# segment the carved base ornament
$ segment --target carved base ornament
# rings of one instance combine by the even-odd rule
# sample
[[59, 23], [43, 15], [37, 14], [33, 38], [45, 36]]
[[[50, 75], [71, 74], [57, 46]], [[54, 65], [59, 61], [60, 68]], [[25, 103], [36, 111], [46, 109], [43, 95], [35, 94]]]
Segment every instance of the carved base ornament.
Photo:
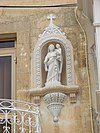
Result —
[[61, 110], [62, 109], [64, 105], [63, 104], [65, 100], [67, 97], [64, 93], [50, 93], [46, 95], [45, 94], [44, 99], [47, 105], [47, 107], [52, 115], [53, 116], [53, 120], [54, 122], [58, 122], [58, 118], [60, 114]]

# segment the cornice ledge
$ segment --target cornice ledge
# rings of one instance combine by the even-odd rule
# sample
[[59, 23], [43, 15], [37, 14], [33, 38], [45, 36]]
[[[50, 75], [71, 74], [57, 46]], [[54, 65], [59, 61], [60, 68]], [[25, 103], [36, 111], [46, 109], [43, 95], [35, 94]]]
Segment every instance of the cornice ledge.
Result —
[[94, 22], [93, 25], [95, 27], [100, 27], [100, 23], [98, 23]]
[[58, 85], [60, 86], [54, 86], [39, 88], [34, 88], [29, 90], [30, 95], [34, 96], [32, 97], [36, 96], [40, 96], [40, 97], [45, 95], [49, 93], [58, 92], [60, 92], [66, 94], [76, 93], [77, 94], [79, 90], [79, 86], [76, 85], [70, 86]]

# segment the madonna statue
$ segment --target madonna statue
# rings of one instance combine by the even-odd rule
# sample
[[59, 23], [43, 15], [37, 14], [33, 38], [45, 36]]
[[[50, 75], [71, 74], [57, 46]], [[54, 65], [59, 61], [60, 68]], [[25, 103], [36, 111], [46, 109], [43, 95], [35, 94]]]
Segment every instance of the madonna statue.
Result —
[[61, 49], [59, 44], [56, 44], [56, 49], [55, 46], [52, 44], [50, 44], [48, 48], [48, 52], [46, 56], [45, 57], [44, 63], [45, 65], [45, 71], [47, 71], [47, 76], [45, 85], [47, 86], [47, 85], [51, 86], [49, 85], [60, 85], [61, 84], [60, 80], [61, 80], [62, 64], [62, 56]]

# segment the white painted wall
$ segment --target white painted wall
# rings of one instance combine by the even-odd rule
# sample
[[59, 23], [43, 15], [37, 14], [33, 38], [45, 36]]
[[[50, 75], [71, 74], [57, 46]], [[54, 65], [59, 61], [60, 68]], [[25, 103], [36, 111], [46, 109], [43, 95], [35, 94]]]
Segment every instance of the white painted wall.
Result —
[[100, 23], [100, 0], [94, 0], [93, 4], [93, 8], [94, 18], [94, 23]]
[[97, 61], [98, 75], [98, 80], [99, 88], [98, 88], [100, 91], [100, 0], [94, 0], [93, 3], [93, 8], [94, 20], [95, 32], [96, 30], [95, 35], [96, 51]]

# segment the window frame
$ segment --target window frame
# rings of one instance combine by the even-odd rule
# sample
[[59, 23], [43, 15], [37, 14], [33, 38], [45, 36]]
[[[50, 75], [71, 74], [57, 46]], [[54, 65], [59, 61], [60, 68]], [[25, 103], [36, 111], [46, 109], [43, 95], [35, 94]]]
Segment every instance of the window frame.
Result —
[[[16, 76], [16, 69], [17, 59], [16, 44], [17, 44], [16, 41], [17, 43], [16, 36], [17, 36], [16, 33], [8, 33], [6, 34], [0, 34], [0, 42], [3, 41], [7, 41], [5, 42], [10, 41], [14, 41], [15, 45], [15, 47], [5, 48], [0, 48], [0, 56], [11, 56], [11, 99], [17, 100], [16, 99], [17, 93], [16, 86], [16, 82], [17, 84], [16, 79], [17, 79]], [[11, 124], [11, 132], [13, 132], [13, 127]], [[1, 113], [0, 113], [1, 116], [3, 114]]]
[[[15, 49], [17, 48], [14, 47], [12, 48], [0, 48], [0, 56], [11, 56], [11, 99], [14, 99], [15, 101], [16, 97], [16, 91], [15, 90], [16, 82], [15, 81], [16, 77], [15, 73], [16, 75], [16, 66], [15, 68], [16, 64], [16, 53]], [[16, 40], [15, 42], [15, 47], [16, 45]], [[7, 40], [3, 40], [6, 41], [7, 41]], [[1, 40], [0, 39], [0, 41], [1, 41]], [[10, 40], [8, 40], [8, 41], [9, 41]]]

